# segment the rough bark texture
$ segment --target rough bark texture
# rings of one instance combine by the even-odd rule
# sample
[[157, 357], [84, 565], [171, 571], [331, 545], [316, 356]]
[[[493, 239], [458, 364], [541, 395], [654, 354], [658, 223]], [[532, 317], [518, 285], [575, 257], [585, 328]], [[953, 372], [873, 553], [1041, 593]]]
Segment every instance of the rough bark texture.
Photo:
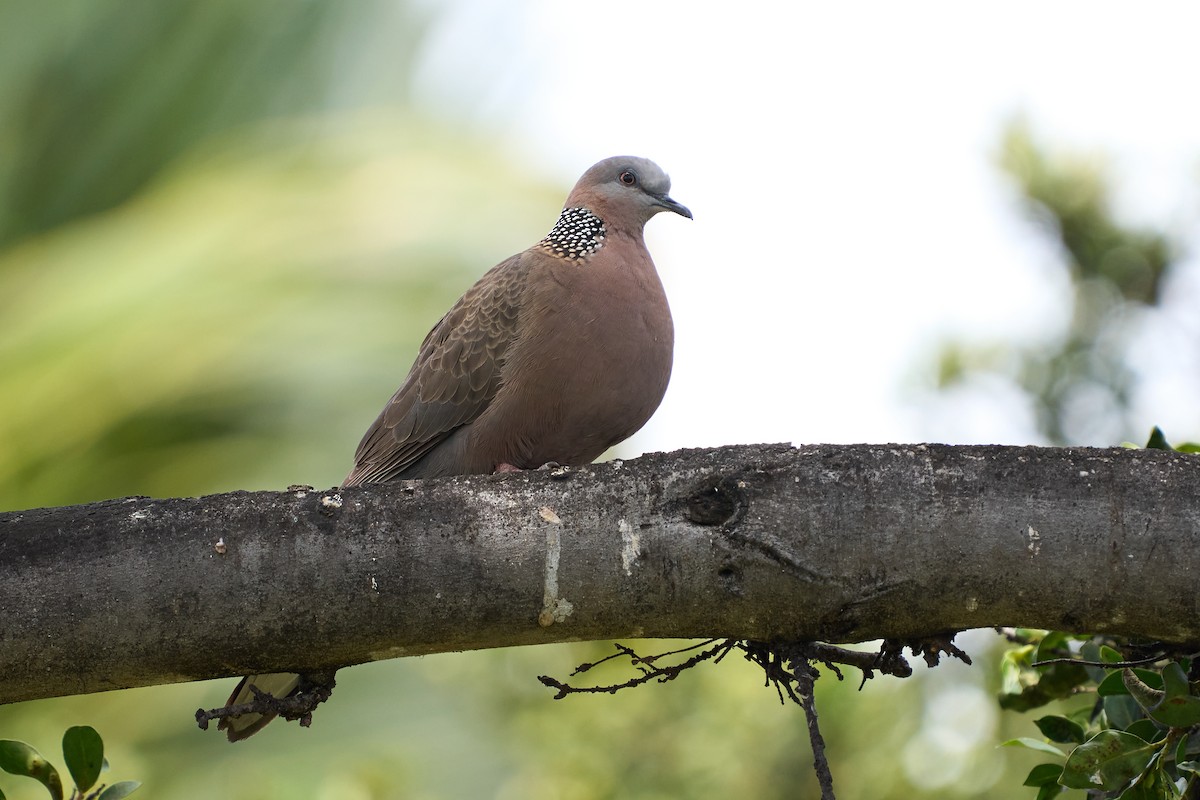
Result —
[[407, 482], [337, 491], [242, 492], [192, 499], [127, 498], [83, 506], [0, 513], [0, 702], [266, 671], [307, 671], [422, 653], [573, 640], [649, 637], [723, 637], [847, 642], [997, 625], [1017, 625], [1200, 641], [1200, 458], [1161, 451], [912, 445], [805, 446], [769, 445], [681, 451], [578, 469]]

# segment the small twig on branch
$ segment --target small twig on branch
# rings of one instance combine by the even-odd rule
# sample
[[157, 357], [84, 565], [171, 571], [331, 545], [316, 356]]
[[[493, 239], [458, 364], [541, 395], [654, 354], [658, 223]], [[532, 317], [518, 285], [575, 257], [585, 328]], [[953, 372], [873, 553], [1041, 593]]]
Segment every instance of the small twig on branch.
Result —
[[[936, 666], [944, 654], [971, 664], [970, 656], [952, 643], [954, 632], [915, 640], [885, 640], [878, 652], [851, 650], [820, 642], [784, 643], [709, 639], [687, 647], [648, 656], [639, 656], [633, 649], [621, 644], [614, 644], [617, 652], [596, 662], [581, 664], [571, 675], [579, 675], [613, 659], [626, 657], [640, 674], [622, 683], [590, 687], [573, 686], [548, 676], [538, 676], [541, 683], [556, 690], [555, 700], [577, 693], [612, 693], [653, 681], [663, 682], [674, 679], [687, 670], [705, 661], [718, 662], [734, 649], [742, 650], [746, 659], [758, 665], [764, 672], [766, 683], [774, 686], [782, 704], [790, 700], [804, 708], [814, 759], [814, 767], [821, 790], [822, 800], [835, 800], [830, 769], [825, 754], [825, 744], [819, 728], [815, 703], [814, 684], [819, 674], [813, 662], [823, 664], [842, 680], [843, 676], [836, 664], [849, 665], [862, 670], [864, 683], [878, 672], [903, 678], [912, 675], [912, 669], [902, 653], [905, 647], [923, 658], [930, 667]], [[696, 650], [701, 651], [677, 664], [658, 666], [660, 660]]]
[[[1036, 668], [1068, 664], [1076, 664], [1080, 666], [1110, 669], [1128, 668], [1150, 664], [1169, 659], [1186, 659], [1194, 661], [1200, 656], [1200, 652], [1193, 651], [1188, 645], [1173, 645], [1168, 642], [1156, 641], [1134, 641], [1126, 642], [1122, 649], [1132, 653], [1152, 651], [1143, 657], [1117, 661], [1102, 661], [1083, 659], [1076, 656], [1068, 645], [1054, 648], [1050, 652], [1064, 653], [1063, 656], [1039, 660], [1031, 663], [1029, 667]], [[1010, 626], [995, 629], [1009, 641], [1018, 644], [1026, 645], [1031, 643], [1031, 637]], [[1103, 645], [1106, 641], [1104, 637], [1079, 637], [1089, 638], [1095, 643]]]
[[[1110, 669], [1130, 668], [1136, 666], [1141, 666], [1169, 658], [1170, 654], [1166, 652], [1161, 652], [1157, 654], [1134, 660], [1109, 662], [1101, 661], [1093, 661], [1068, 657], [1048, 659], [1031, 663], [1031, 667], [1035, 668], [1060, 664], [1077, 664], [1081, 666], [1086, 666]], [[1186, 657], [1194, 660], [1200, 653], [1194, 653]]]
[[[942, 655], [950, 655], [970, 664], [970, 656], [952, 643], [954, 633], [908, 641], [885, 640], [878, 652], [853, 650], [821, 642], [775, 643], [710, 639], [676, 650], [645, 656], [622, 644], [614, 644], [616, 652], [598, 661], [579, 665], [571, 674], [580, 675], [614, 659], [627, 658], [640, 674], [622, 683], [589, 687], [572, 685], [548, 676], [539, 676], [540, 683], [556, 690], [555, 700], [576, 693], [611, 693], [654, 681], [663, 682], [674, 679], [687, 670], [705, 661], [720, 662], [733, 648], [744, 651], [747, 658], [763, 668], [769, 684], [777, 680], [776, 687], [782, 702], [786, 697], [799, 703], [791, 688], [795, 678], [781, 664], [799, 659], [822, 664], [841, 680], [843, 676], [837, 665], [853, 666], [863, 672], [863, 684], [878, 672], [900, 678], [910, 677], [912, 669], [903, 655], [905, 646], [916, 655], [921, 655], [930, 666], [937, 666]], [[707, 648], [683, 662], [662, 666], [657, 663], [663, 659], [700, 649]]]
[[939, 664], [942, 655], [947, 655], [970, 665], [972, 661], [968, 654], [953, 644], [953, 639], [957, 632], [950, 632], [943, 634], [912, 640], [908, 640], [897, 643], [901, 647], [907, 646], [914, 655], [921, 655], [929, 667], [934, 667]]
[[660, 659], [698, 649], [709, 645], [717, 641], [717, 639], [707, 639], [684, 648], [648, 656], [639, 656], [630, 648], [619, 643], [614, 643], [617, 652], [593, 663], [585, 663], [578, 666], [571, 674], [576, 675], [586, 672], [604, 663], [624, 656], [630, 658], [630, 664], [637, 667], [643, 672], [648, 672], [642, 666], [643, 664], [651, 666]]
[[781, 704], [785, 702], [785, 694], [789, 700], [801, 705], [801, 700], [794, 688], [797, 677], [784, 666], [785, 660], [790, 661], [794, 659], [793, 655], [784, 652], [785, 648], [767, 643], [759, 642], [743, 642], [738, 645], [745, 653], [745, 658], [763, 669], [767, 685], [772, 685], [776, 688]]
[[[1081, 666], [1108, 669], [1130, 668], [1173, 659], [1195, 660], [1200, 656], [1200, 652], [1194, 651], [1194, 644], [1175, 644], [1158, 640], [1131, 640], [1119, 645], [1124, 652], [1133, 656], [1143, 653], [1148, 655], [1117, 661], [1092, 660], [1081, 658], [1070, 646], [1070, 637], [1059, 646], [1048, 651], [1064, 655], [1031, 662], [1030, 667], [1035, 668], [1073, 664]], [[1031, 635], [1012, 628], [995, 629], [1011, 642], [1023, 645], [1038, 643], [1038, 653], [1046, 652], [1046, 645], [1040, 641], [1042, 634], [1035, 632]], [[1114, 644], [1105, 636], [1084, 636], [1072, 638], [1089, 640], [1093, 645]]]
[[[792, 646], [779, 646], [761, 643], [747, 642], [742, 645], [747, 658], [763, 668], [768, 682], [774, 684], [782, 703], [784, 694], [804, 709], [814, 762], [814, 768], [821, 790], [821, 800], [835, 800], [831, 771], [825, 753], [825, 743], [819, 729], [815, 700], [814, 683], [821, 673], [812, 665], [813, 653], [820, 653], [822, 660], [854, 653], [857, 662], [858, 651], [850, 651], [819, 643], [808, 643]], [[829, 661], [822, 661], [842, 679], [841, 672]]]
[[334, 672], [301, 675], [297, 691], [286, 697], [278, 698], [251, 685], [252, 700], [245, 703], [207, 710], [197, 709], [195, 716], [198, 726], [203, 730], [208, 730], [209, 721], [246, 714], [275, 715], [289, 721], [298, 721], [302, 727], [310, 727], [313, 710], [330, 697], [335, 684]]
[[835, 800], [832, 775], [825, 753], [825, 743], [819, 729], [817, 713], [815, 703], [814, 683], [819, 674], [813, 666], [806, 661], [798, 661], [791, 664], [801, 699], [800, 703], [805, 713], [814, 761], [814, 768], [821, 790], [822, 800]]
[[704, 661], [714, 659], [718, 661], [739, 643], [735, 640], [724, 640], [678, 664], [659, 667], [652, 666], [658, 659], [702, 647], [718, 640], [708, 640], [697, 645], [666, 653], [643, 657], [624, 645], [616, 644], [617, 653], [595, 663], [579, 665], [571, 675], [580, 674], [612, 659], [624, 656], [629, 657], [632, 665], [639, 669], [640, 674], [624, 683], [606, 686], [588, 687], [572, 686], [545, 675], [538, 676], [539, 682], [558, 691], [553, 699], [561, 699], [569, 694], [580, 693], [614, 693], [619, 690], [641, 685], [651, 681], [665, 682], [676, 678], [683, 672]]

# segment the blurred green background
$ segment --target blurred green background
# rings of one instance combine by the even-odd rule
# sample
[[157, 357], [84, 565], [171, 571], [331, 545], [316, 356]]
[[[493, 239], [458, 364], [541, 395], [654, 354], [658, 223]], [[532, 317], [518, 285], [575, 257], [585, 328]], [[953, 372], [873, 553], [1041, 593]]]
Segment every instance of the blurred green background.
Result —
[[[406, 371], [419, 340], [450, 302], [489, 265], [531, 243], [552, 224], [569, 185], [488, 125], [440, 114], [414, 99], [414, 72], [442, 9], [433, 3], [249, 0], [30, 3], [0, 2], [0, 511], [131, 495], [184, 496], [303, 483], [329, 487], [345, 476], [357, 440]], [[145, 798], [535, 798], [808, 797], [816, 792], [803, 714], [781, 704], [751, 666], [730, 660], [666, 684], [620, 694], [553, 701], [534, 676], [557, 675], [607, 652], [607, 644], [583, 644], [396, 660], [347, 670], [310, 731], [278, 723], [238, 747], [194, 728], [192, 711], [222, 704], [233, 680], [144, 689], [0, 706], [0, 738], [26, 739], [54, 760], [66, 726], [93, 724], [106, 739], [113, 779], [138, 778]], [[1119, 220], [1103, 160], [1058, 153], [1041, 145], [1031, 125], [1019, 120], [996, 132], [998, 166], [1035, 222], [1030, 232], [1055, 250], [1065, 302], [1056, 329], [1033, 344], [945, 341], [911, 367], [916, 395], [929, 396], [1001, 379], [1020, 396], [1044, 442], [1084, 441], [1096, 427], [1117, 438], [1141, 438], [1143, 423], [1131, 409], [1138, 353], [1131, 321], [1159, 309], [1184, 246], [1167, 231]], [[840, 798], [1008, 798], [1037, 756], [994, 748], [1012, 735], [1035, 735], [1028, 720], [996, 710], [988, 633], [967, 640], [978, 667], [950, 664], [906, 681], [821, 678], [817, 701]], [[41, 788], [0, 775], [8, 798], [39, 798]]]

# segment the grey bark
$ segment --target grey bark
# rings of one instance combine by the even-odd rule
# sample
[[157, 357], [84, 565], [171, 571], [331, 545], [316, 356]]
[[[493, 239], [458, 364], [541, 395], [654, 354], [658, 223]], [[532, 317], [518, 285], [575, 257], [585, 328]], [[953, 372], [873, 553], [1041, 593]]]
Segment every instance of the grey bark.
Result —
[[372, 660], [427, 653], [562, 641], [651, 637], [711, 637], [848, 642], [1002, 625], [1139, 635], [1179, 642], [1200, 641], [1200, 457], [1158, 451], [916, 445], [805, 446], [769, 445], [682, 451], [570, 470], [453, 478], [326, 491], [242, 492], [191, 499], [128, 498], [86, 505], [0, 514], [0, 702], [269, 671], [318, 671]]

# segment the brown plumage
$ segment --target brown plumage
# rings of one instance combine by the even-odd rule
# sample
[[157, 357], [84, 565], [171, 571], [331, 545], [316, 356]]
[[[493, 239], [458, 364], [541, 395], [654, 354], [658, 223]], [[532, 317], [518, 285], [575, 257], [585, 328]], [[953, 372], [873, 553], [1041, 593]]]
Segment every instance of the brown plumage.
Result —
[[[673, 326], [667, 300], [642, 235], [645, 223], [662, 210], [692, 218], [689, 210], [669, 197], [670, 178], [648, 159], [625, 156], [603, 160], [584, 173], [570, 194], [557, 224], [541, 242], [495, 266], [461, 297], [427, 335], [407, 376], [359, 444], [344, 487], [392, 480], [536, 468], [548, 462], [570, 465], [586, 464], [642, 427], [662, 401], [672, 368]], [[230, 698], [229, 705], [251, 701], [250, 683], [279, 697], [296, 689], [296, 676], [273, 674], [244, 678]], [[231, 742], [251, 735], [270, 721], [270, 716], [245, 715], [221, 720]]]
[[664, 209], [690, 217], [690, 212], [668, 196], [670, 180], [654, 162], [632, 156], [602, 160], [585, 173], [569, 196], [559, 222], [544, 240], [488, 271], [429, 332], [408, 375], [360, 443], [346, 486], [408, 478], [490, 472], [502, 467], [535, 468], [547, 462], [586, 464], [642, 427], [663, 399], [672, 366], [673, 330], [668, 304], [642, 235], [645, 222]]

